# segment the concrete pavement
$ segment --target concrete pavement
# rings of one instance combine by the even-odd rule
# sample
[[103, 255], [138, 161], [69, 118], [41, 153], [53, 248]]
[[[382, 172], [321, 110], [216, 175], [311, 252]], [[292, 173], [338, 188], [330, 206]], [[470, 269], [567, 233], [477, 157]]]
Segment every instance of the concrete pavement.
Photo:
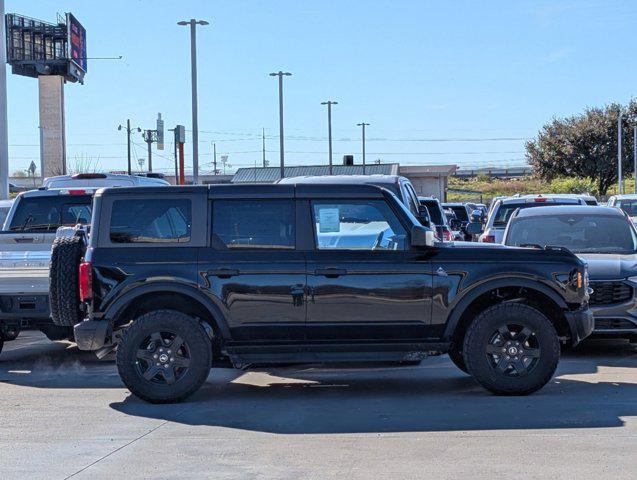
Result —
[[529, 397], [496, 397], [487, 393], [451, 364], [447, 357], [432, 358], [415, 367], [377, 366], [342, 370], [317, 365], [300, 368], [277, 368], [245, 372], [226, 369], [213, 370], [205, 386], [186, 403], [171, 405], [149, 405], [131, 396], [121, 383], [112, 359], [102, 361], [65, 343], [50, 343], [37, 332], [24, 332], [17, 341], [8, 343], [0, 357], [0, 470], [3, 478], [116, 478], [313, 479], [435, 478], [596, 479], [635, 479], [637, 461], [637, 348], [622, 342], [593, 342], [563, 357], [556, 379], [541, 391]]

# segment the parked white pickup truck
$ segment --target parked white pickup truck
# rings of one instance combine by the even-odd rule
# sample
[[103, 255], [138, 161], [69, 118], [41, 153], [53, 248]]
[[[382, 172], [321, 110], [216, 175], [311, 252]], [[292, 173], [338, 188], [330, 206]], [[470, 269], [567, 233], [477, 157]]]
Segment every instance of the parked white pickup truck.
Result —
[[50, 314], [49, 291], [49, 270], [52, 245], [59, 227], [90, 223], [93, 193], [99, 188], [107, 186], [154, 185], [169, 185], [164, 179], [108, 174], [81, 174], [72, 176], [53, 177], [45, 180], [45, 185], [64, 185], [64, 188], [52, 188], [28, 191], [18, 195], [8, 213], [0, 234], [0, 352], [5, 341], [16, 339], [23, 326], [28, 325], [38, 328], [52, 340], [60, 340], [72, 337], [72, 327], [53, 325]]

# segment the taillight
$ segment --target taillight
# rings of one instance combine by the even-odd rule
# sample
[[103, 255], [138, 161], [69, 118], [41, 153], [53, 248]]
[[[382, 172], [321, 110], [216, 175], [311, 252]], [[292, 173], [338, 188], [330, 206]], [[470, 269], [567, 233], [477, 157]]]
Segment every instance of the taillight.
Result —
[[495, 236], [491, 235], [487, 235], [482, 237], [481, 242], [486, 243], [495, 243]]
[[451, 232], [447, 230], [443, 230], [443, 240], [446, 241], [452, 241], [452, 236]]
[[90, 262], [82, 262], [79, 266], [79, 293], [80, 301], [89, 301], [92, 297], [92, 266]]

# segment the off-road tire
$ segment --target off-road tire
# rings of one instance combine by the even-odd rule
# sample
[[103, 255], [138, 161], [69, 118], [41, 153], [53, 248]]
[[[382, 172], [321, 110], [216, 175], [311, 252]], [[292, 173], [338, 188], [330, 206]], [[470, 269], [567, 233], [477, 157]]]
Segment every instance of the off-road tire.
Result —
[[51, 262], [49, 277], [49, 294], [52, 319], [55, 325], [72, 327], [82, 320], [82, 313], [80, 309], [78, 269], [85, 249], [83, 239], [77, 235], [72, 237], [59, 237], [55, 239], [52, 247]]
[[[170, 403], [182, 401], [191, 395], [201, 387], [208, 377], [211, 368], [212, 358], [212, 342], [203, 327], [193, 318], [178, 311], [166, 310], [156, 310], [143, 315], [134, 320], [130, 326], [125, 329], [117, 349], [117, 365], [120, 376], [127, 388], [136, 396], [151, 403]], [[188, 346], [190, 353], [190, 364], [187, 371], [173, 385], [154, 383], [144, 378], [139, 372], [137, 360], [138, 350], [145, 339], [155, 332], [171, 332], [181, 337]]]
[[454, 344], [448, 353], [448, 355], [454, 365], [464, 373], [468, 373], [467, 367], [462, 352]]
[[[466, 333], [463, 346], [463, 355], [468, 371], [479, 384], [496, 395], [527, 395], [540, 389], [549, 382], [556, 370], [560, 356], [560, 345], [557, 333], [553, 325], [548, 318], [535, 308], [521, 303], [505, 302], [488, 308], [478, 315], [470, 325]], [[493, 334], [500, 328], [509, 325], [518, 325], [530, 329], [533, 333], [539, 354], [533, 368], [524, 376], [507, 376], [492, 366], [490, 358], [486, 352]]]

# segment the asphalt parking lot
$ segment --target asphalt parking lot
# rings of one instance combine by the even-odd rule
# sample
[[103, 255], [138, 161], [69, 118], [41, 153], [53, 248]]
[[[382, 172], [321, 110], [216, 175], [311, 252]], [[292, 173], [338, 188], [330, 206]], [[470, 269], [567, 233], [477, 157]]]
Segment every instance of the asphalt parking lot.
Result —
[[415, 367], [379, 366], [342, 370], [313, 366], [301, 368], [276, 368], [247, 372], [224, 369], [213, 370], [205, 386], [186, 403], [171, 405], [149, 405], [130, 395], [119, 380], [113, 360], [98, 361], [92, 353], [81, 352], [68, 343], [50, 343], [38, 332], [26, 331], [15, 342], [7, 343], [0, 357], [0, 389], [2, 401], [0, 428], [0, 470], [3, 478], [137, 478], [294, 479], [449, 478], [582, 479], [635, 479], [637, 462], [637, 347], [623, 342], [592, 342], [564, 356], [556, 378], [540, 392], [528, 397], [497, 397], [490, 395], [454, 367], [447, 357], [432, 358]]

